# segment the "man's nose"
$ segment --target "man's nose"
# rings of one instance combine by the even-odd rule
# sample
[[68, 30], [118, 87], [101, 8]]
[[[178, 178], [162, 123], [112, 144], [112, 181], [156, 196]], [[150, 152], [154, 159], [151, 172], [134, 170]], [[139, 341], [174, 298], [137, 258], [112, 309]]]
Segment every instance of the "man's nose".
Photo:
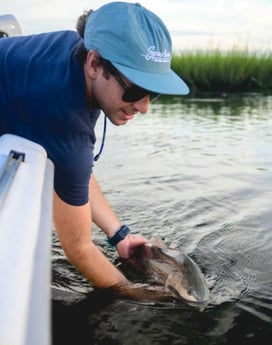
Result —
[[150, 100], [150, 96], [148, 95], [143, 98], [133, 103], [134, 106], [137, 110], [139, 112], [143, 114], [144, 114], [148, 111]]

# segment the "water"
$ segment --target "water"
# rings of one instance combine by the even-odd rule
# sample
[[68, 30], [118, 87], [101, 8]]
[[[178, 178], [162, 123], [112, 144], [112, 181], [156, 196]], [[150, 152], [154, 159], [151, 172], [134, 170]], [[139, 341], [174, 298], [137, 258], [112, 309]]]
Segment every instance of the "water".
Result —
[[[55, 236], [53, 252], [53, 336], [54, 344], [182, 344], [270, 344], [272, 333], [272, 215], [271, 208], [272, 186], [272, 96], [247, 95], [242, 97], [169, 100], [153, 104], [148, 115], [139, 117], [124, 127], [109, 126], [104, 153], [95, 168], [95, 173], [110, 202], [124, 223], [147, 237], [161, 236], [168, 245], [180, 248], [197, 262], [206, 277], [210, 291], [210, 304], [202, 310], [184, 305], [167, 304], [149, 305], [97, 295], [86, 281], [67, 263]], [[108, 248], [100, 231], [94, 227], [94, 239], [111, 260], [116, 260], [116, 253]], [[98, 125], [98, 143], [102, 132], [101, 121]]]

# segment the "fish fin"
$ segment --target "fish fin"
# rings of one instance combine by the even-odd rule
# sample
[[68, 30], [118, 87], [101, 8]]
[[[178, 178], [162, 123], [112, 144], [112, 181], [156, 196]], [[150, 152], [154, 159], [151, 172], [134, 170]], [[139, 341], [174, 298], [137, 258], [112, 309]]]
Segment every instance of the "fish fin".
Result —
[[186, 294], [186, 288], [184, 287], [182, 282], [184, 277], [183, 278], [183, 274], [180, 272], [171, 272], [168, 276], [165, 282], [165, 288], [169, 291], [172, 296], [173, 297], [177, 299], [181, 299], [185, 298]]
[[166, 247], [165, 244], [160, 237], [155, 237], [157, 238], [152, 238], [149, 242], [152, 246], [160, 248], [164, 248]]
[[167, 278], [165, 284], [166, 286], [170, 286], [170, 285], [176, 288], [177, 284], [178, 284], [183, 280], [183, 276], [182, 272], [181, 272], [174, 271], [170, 273]]
[[189, 260], [187, 255], [180, 251], [180, 250], [168, 247], [164, 247], [161, 252], [170, 257], [179, 263], [179, 264], [184, 265], [184, 263], [187, 261], [185, 260]]

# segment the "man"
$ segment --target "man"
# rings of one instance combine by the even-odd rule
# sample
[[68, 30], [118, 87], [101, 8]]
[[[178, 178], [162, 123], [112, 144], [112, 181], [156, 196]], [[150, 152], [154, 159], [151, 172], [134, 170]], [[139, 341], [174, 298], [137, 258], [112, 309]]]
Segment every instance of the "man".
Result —
[[102, 229], [123, 258], [128, 258], [136, 247], [147, 242], [145, 238], [131, 234], [128, 226], [122, 226], [120, 221], [105, 199], [92, 173], [95, 138], [94, 128], [101, 109], [113, 124], [122, 125], [134, 118], [137, 113], [143, 114], [147, 112], [150, 100], [160, 94], [187, 94], [189, 90], [185, 83], [170, 69], [171, 57], [171, 40], [168, 30], [159, 18], [139, 4], [115, 2], [103, 6], [88, 17], [84, 33], [84, 41], [76, 32], [64, 31], [4, 39], [0, 40], [0, 134], [11, 133], [27, 138], [42, 145], [55, 166], [54, 185], [54, 221], [59, 239], [68, 259], [98, 288], [121, 288], [130, 284], [124, 276], [102, 253], [92, 241], [90, 233], [92, 222]]

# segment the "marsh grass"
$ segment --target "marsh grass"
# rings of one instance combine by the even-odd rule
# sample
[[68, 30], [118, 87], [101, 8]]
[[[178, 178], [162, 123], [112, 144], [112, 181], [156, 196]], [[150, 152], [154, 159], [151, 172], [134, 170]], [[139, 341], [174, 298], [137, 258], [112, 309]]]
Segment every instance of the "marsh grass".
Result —
[[174, 55], [172, 61], [172, 68], [178, 74], [187, 82], [191, 90], [191, 94], [214, 93], [233, 93], [256, 92], [270, 93], [272, 90], [272, 53], [264, 53], [260, 54], [243, 51], [235, 50], [227, 52], [217, 51], [206, 51], [188, 52]]

